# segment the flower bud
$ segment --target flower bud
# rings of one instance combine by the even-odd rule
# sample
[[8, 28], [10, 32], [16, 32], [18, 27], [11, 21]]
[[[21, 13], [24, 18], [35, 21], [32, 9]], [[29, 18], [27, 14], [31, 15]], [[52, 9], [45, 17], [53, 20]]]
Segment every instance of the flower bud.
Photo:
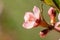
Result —
[[56, 20], [55, 21], [56, 13], [56, 12], [54, 8], [52, 7], [48, 10], [48, 14], [51, 20], [51, 24], [54, 25]]
[[49, 31], [49, 29], [45, 29], [40, 32], [40, 37], [43, 38], [46, 36]]

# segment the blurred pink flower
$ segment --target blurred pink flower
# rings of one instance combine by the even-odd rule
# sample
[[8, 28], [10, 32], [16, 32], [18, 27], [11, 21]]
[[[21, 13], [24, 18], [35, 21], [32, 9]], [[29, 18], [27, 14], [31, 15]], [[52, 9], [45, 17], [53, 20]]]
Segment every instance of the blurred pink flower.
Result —
[[56, 23], [54, 28], [58, 31], [60, 31], [60, 14], [59, 12], [58, 18], [59, 22]]
[[[39, 26], [46, 27], [46, 29], [45, 29], [41, 31], [40, 30], [39, 36], [40, 34], [40, 37], [44, 38], [47, 34], [47, 33], [53, 29], [57, 29], [55, 30], [60, 31], [60, 28], [58, 27], [60, 23], [60, 22], [58, 22], [56, 24], [55, 16], [56, 18], [56, 10], [52, 7], [48, 10], [48, 14], [51, 20], [51, 24], [49, 24], [46, 22], [41, 14], [40, 9], [38, 7], [34, 6], [33, 11], [34, 12], [26, 12], [24, 16], [24, 21], [23, 26], [25, 29], [29, 29]], [[59, 21], [60, 21], [60, 14], [58, 17]]]
[[51, 25], [48, 25], [48, 28], [41, 31], [40, 33], [40, 37], [44, 38], [47, 34], [48, 32], [52, 30], [55, 24], [55, 19], [56, 15], [55, 10], [53, 7], [50, 7], [48, 11], [48, 14], [51, 20]]
[[36, 22], [38, 20], [39, 22], [40, 16], [40, 11], [38, 7], [34, 6], [33, 10], [33, 14], [32, 12], [26, 12], [24, 18], [25, 22], [23, 23], [23, 27], [27, 29], [30, 29], [40, 24]]
[[56, 23], [54, 28], [58, 31], [60, 31], [60, 22], [58, 22]]
[[32, 29], [30, 28], [36, 27], [40, 25], [43, 26], [47, 26], [47, 24], [43, 19], [41, 15], [40, 11], [38, 7], [34, 6], [33, 10], [33, 14], [32, 12], [26, 12], [24, 18], [25, 23], [24, 21], [23, 26], [23, 27], [27, 29]]
[[55, 10], [52, 6], [48, 11], [48, 14], [51, 20], [51, 24], [54, 25], [55, 24], [55, 20], [56, 14]]

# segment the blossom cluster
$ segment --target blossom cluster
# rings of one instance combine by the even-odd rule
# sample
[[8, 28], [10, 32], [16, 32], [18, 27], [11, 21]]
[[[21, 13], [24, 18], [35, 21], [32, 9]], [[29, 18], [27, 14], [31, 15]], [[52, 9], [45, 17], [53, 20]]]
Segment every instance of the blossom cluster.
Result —
[[60, 22], [60, 15], [59, 13], [58, 18], [59, 22], [56, 22], [56, 12], [55, 8], [51, 7], [49, 8], [48, 13], [48, 14], [50, 18], [50, 24], [47, 23], [42, 15], [41, 10], [36, 6], [34, 6], [33, 11], [34, 12], [26, 12], [24, 16], [24, 21], [23, 26], [25, 29], [29, 29], [39, 27], [37, 26], [44, 27], [45, 27], [45, 29], [41, 31], [40, 31], [39, 35], [40, 33], [40, 37], [42, 37], [42, 38], [46, 36], [48, 32], [52, 30], [53, 29], [57, 31], [60, 31], [60, 26], [59, 28]]

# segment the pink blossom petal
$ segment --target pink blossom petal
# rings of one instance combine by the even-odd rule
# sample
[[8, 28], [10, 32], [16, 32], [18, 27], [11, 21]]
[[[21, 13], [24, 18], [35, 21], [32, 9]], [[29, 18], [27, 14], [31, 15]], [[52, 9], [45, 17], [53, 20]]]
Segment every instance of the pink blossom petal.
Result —
[[52, 6], [48, 11], [48, 14], [51, 16], [55, 16], [55, 10]]
[[54, 28], [59, 31], [60, 31], [60, 22], [58, 22], [56, 23]]
[[39, 19], [40, 15], [40, 11], [38, 7], [34, 6], [33, 11], [36, 19]]
[[48, 10], [48, 14], [50, 17], [52, 19], [56, 17], [55, 9], [52, 7]]
[[52, 21], [50, 21], [52, 25], [54, 25], [56, 21], [55, 19], [56, 15], [55, 10], [52, 6], [48, 11], [48, 14], [51, 20]]
[[34, 16], [32, 12], [26, 12], [24, 18], [25, 22], [26, 21], [34, 20]]
[[58, 19], [60, 22], [60, 14], [59, 12]]
[[32, 22], [26, 21], [28, 22], [24, 22], [23, 25], [24, 28], [29, 29], [33, 28], [35, 25], [35, 21], [30, 21]]

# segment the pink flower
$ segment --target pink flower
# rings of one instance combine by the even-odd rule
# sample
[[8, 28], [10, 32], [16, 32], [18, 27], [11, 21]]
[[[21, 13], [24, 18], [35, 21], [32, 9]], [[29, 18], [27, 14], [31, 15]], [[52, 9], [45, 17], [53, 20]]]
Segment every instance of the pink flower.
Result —
[[51, 20], [51, 24], [54, 25], [55, 24], [55, 20], [56, 14], [55, 10], [52, 6], [48, 11], [48, 14]]
[[25, 23], [24, 21], [23, 26], [23, 27], [27, 29], [32, 29], [30, 28], [36, 27], [40, 25], [43, 26], [47, 26], [47, 24], [43, 19], [41, 15], [40, 11], [38, 7], [34, 6], [33, 11], [34, 12], [26, 12], [24, 18]]
[[51, 25], [48, 25], [48, 28], [41, 31], [40, 33], [40, 37], [44, 38], [47, 34], [48, 32], [52, 30], [55, 24], [55, 19], [56, 15], [55, 10], [52, 6], [48, 11], [48, 14], [51, 20]]
[[[41, 32], [39, 33], [40, 37], [44, 38], [50, 30], [51, 31], [52, 29], [54, 29], [54, 26], [57, 26], [55, 25], [55, 17], [56, 17], [55, 9], [52, 7], [48, 10], [48, 14], [50, 16], [50, 19], [51, 19], [51, 25], [46, 23], [46, 22], [41, 14], [41, 13], [38, 7], [35, 6], [34, 5], [33, 12], [26, 12], [24, 17], [24, 23], [23, 23], [23, 27], [27, 29], [30, 29], [38, 26], [46, 27], [47, 28], [41, 31]], [[56, 28], [56, 27], [55, 28]]]
[[60, 31], [60, 22], [58, 22], [56, 23], [54, 28], [58, 31]]
[[29, 29], [39, 26], [46, 27], [46, 29], [45, 29], [41, 31], [40, 30], [39, 36], [40, 34], [40, 37], [44, 38], [47, 34], [47, 33], [53, 29], [58, 30], [56, 31], [60, 31], [60, 26], [59, 28], [60, 24], [60, 13], [58, 16], [59, 23], [58, 21], [57, 23], [55, 19], [56, 15], [56, 10], [52, 7], [48, 10], [48, 14], [51, 20], [51, 24], [47, 24], [47, 22], [46, 22], [41, 14], [40, 9], [38, 7], [34, 6], [33, 11], [34, 12], [26, 12], [24, 16], [24, 20], [23, 27], [27, 29]]
[[54, 28], [58, 31], [60, 31], [60, 14], [59, 12], [58, 18], [59, 22], [56, 23]]

